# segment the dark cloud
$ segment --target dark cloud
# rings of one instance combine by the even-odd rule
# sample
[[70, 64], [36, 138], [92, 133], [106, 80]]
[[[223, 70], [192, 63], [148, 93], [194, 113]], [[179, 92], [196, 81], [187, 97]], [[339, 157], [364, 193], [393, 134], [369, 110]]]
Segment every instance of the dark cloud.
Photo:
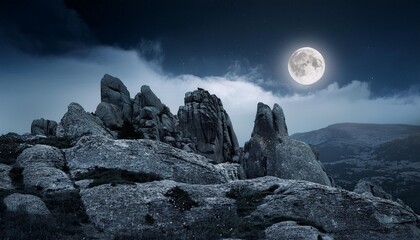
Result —
[[279, 83], [289, 79], [285, 61], [297, 48], [308, 46], [318, 49], [325, 56], [326, 74], [320, 83], [311, 87], [322, 89], [332, 82], [346, 84], [354, 80], [367, 81], [371, 83], [373, 94], [380, 96], [386, 95], [390, 92], [403, 90], [418, 82], [420, 64], [415, 53], [420, 52], [420, 33], [418, 24], [420, 16], [417, 12], [420, 6], [420, 2], [415, 0], [389, 1], [374, 1], [356, 0], [352, 1], [318, 0], [283, 1], [267, 0], [108, 0], [2, 0], [0, 4], [0, 60], [14, 58], [13, 53], [5, 48], [11, 45], [24, 52], [43, 56], [48, 55], [73, 54], [82, 48], [92, 48], [99, 45], [116, 47], [126, 50], [136, 50], [141, 56], [158, 64], [167, 72], [174, 75], [185, 74], [193, 74], [198, 76], [223, 75], [232, 70], [241, 73], [257, 68], [262, 77], [257, 81], [265, 88], [273, 91], [290, 90]]
[[59, 54], [91, 45], [95, 43], [94, 38], [88, 27], [79, 17], [75, 11], [66, 8], [64, 1], [54, 0], [8, 0], [0, 2], [0, 21], [1, 41], [5, 44], [10, 45], [24, 52], [43, 55], [54, 54]]

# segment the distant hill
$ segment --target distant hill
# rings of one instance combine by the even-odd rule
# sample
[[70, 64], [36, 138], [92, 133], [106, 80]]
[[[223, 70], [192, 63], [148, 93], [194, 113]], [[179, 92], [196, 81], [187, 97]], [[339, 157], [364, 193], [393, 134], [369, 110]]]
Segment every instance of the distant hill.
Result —
[[359, 179], [367, 179], [376, 182], [395, 197], [400, 198], [414, 209], [418, 214], [420, 210], [420, 126], [396, 124], [371, 124], [339, 123], [317, 130], [304, 133], [292, 134], [292, 138], [314, 145], [316, 149], [320, 152], [320, 159], [323, 163], [328, 174], [334, 177], [337, 184], [343, 188], [352, 190]]

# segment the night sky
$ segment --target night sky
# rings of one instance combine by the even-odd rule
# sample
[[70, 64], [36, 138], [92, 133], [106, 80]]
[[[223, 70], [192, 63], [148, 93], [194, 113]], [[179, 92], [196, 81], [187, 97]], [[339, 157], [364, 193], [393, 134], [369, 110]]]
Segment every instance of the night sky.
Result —
[[[338, 122], [364, 122], [420, 124], [420, 41], [420, 1], [373, 1], [237, 0], [151, 1], [133, 0], [120, 1], [102, 0], [30, 0], [1, 0], [0, 5], [0, 133], [12, 131], [21, 133], [28, 132], [33, 118], [47, 117], [59, 121], [70, 101], [80, 102], [88, 111], [93, 111], [99, 102], [99, 82], [104, 73], [113, 74], [127, 84], [133, 98], [142, 84], [149, 84], [158, 96], [176, 113], [185, 92], [203, 86], [220, 97], [232, 119], [241, 142], [249, 137], [257, 101], [264, 101], [270, 104], [277, 102], [283, 106], [291, 132], [308, 131]], [[292, 82], [287, 72], [287, 58], [298, 48], [306, 46], [314, 47], [323, 54], [326, 62], [326, 75], [314, 85], [304, 87]], [[241, 116], [245, 104], [249, 111]]]

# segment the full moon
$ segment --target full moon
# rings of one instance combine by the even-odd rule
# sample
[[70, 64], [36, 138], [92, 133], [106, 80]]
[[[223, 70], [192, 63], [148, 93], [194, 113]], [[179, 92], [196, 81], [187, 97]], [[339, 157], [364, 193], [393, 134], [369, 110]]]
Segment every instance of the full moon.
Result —
[[308, 47], [304, 47], [295, 51], [291, 56], [288, 63], [288, 70], [292, 78], [297, 82], [303, 85], [309, 85], [314, 83], [321, 79], [324, 73], [325, 69], [325, 64], [324, 59], [320, 52], [312, 48]]

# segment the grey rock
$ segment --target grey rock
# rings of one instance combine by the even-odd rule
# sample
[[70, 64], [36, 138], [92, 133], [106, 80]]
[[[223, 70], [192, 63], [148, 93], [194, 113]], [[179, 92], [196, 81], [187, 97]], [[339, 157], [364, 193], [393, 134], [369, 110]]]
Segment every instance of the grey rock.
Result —
[[272, 113], [273, 119], [273, 127], [276, 132], [277, 132], [278, 136], [288, 136], [288, 131], [287, 127], [283, 110], [276, 102], [273, 107]]
[[240, 164], [232, 163], [221, 163], [219, 164], [215, 164], [214, 166], [227, 177], [230, 181], [242, 179], [246, 179], [246, 176], [242, 167]]
[[119, 107], [113, 104], [108, 103], [104, 102], [101, 102], [97, 107], [95, 113], [96, 116], [99, 117], [105, 126], [112, 130], [119, 129], [123, 126], [124, 118], [123, 113]]
[[370, 181], [364, 180], [359, 180], [354, 189], [354, 192], [361, 194], [365, 193], [373, 196], [382, 198], [386, 199], [391, 200], [393, 199], [391, 195], [386, 192], [378, 185]]
[[147, 173], [159, 175], [163, 179], [170, 179], [182, 182], [197, 184], [210, 184], [227, 182], [231, 180], [235, 180], [233, 170], [226, 167], [217, 167], [209, 163], [209, 160], [200, 155], [189, 153], [175, 148], [167, 144], [150, 140], [114, 140], [100, 136], [87, 136], [80, 139], [74, 147], [65, 151], [65, 154], [72, 177], [80, 176], [81, 173], [86, 173], [95, 168], [117, 169], [140, 173]]
[[[140, 238], [156, 236], [173, 239], [218, 239], [222, 237], [245, 239], [283, 239], [281, 236], [299, 239], [304, 234], [311, 237], [316, 235], [323, 239], [419, 239], [420, 231], [417, 225], [419, 218], [416, 214], [391, 201], [304, 181], [287, 180], [274, 177], [264, 177], [250, 180], [242, 180], [216, 185], [195, 185], [180, 183], [168, 180], [131, 185], [121, 185], [113, 186], [107, 184], [81, 190], [80, 194], [90, 220], [100, 230], [111, 235], [130, 235]], [[284, 234], [277, 238], [273, 237], [274, 233]]]
[[123, 115], [123, 120], [127, 120], [131, 122], [132, 119], [133, 105], [132, 101], [130, 97], [130, 94], [126, 87], [121, 80], [117, 78], [107, 74], [105, 74], [101, 81], [101, 102], [103, 102], [115, 105], [122, 111]]
[[46, 195], [59, 193], [70, 192], [75, 190], [73, 182], [69, 178], [66, 173], [61, 170], [51, 167], [35, 165], [33, 166], [29, 166], [24, 168], [22, 173], [25, 187], [26, 190], [36, 191]]
[[43, 118], [39, 119], [34, 119], [31, 125], [31, 134], [35, 135], [54, 136], [56, 131], [57, 126], [57, 122], [52, 120], [47, 120]]
[[265, 239], [270, 240], [275, 240], [279, 239], [286, 240], [312, 240], [329, 239], [333, 239], [327, 236], [323, 236], [324, 234], [318, 231], [319, 230], [312, 226], [304, 226], [300, 225], [293, 221], [286, 221], [284, 222], [276, 223], [269, 227], [265, 231]]
[[281, 178], [301, 180], [305, 180], [327, 185], [331, 185], [329, 178], [323, 169], [320, 162], [316, 160], [315, 156], [308, 145], [305, 143], [291, 139], [287, 137], [282, 138], [278, 138], [282, 141], [278, 145], [277, 143], [275, 151], [276, 161], [272, 162], [268, 161], [267, 170], [267, 175], [277, 176]]
[[280, 178], [288, 179], [305, 180], [327, 185], [332, 185], [321, 164], [316, 158], [309, 145], [289, 138], [283, 112], [277, 104], [274, 105], [273, 111], [266, 104], [260, 103], [258, 105], [254, 128], [251, 139], [245, 144], [244, 151], [244, 157], [240, 160], [246, 174], [247, 178], [254, 178], [264, 176], [276, 176]]
[[[135, 109], [134, 114], [134, 118], [133, 123], [136, 128], [137, 133], [138, 132], [142, 132], [144, 136], [145, 139], [151, 139], [159, 141], [160, 139], [160, 122], [158, 114], [159, 114], [159, 110], [156, 108], [151, 106], [147, 106], [140, 109], [133, 108]], [[136, 102], [138, 102], [138, 96], [140, 95], [137, 95], [134, 101], [134, 106], [136, 106]]]
[[256, 212], [251, 213], [255, 219], [264, 216], [267, 218], [275, 218], [279, 216], [303, 223], [309, 224], [327, 233], [333, 238], [340, 239], [394, 239], [398, 237], [402, 239], [407, 239], [418, 238], [420, 232], [418, 227], [413, 226], [404, 226], [404, 222], [413, 223], [419, 220], [419, 216], [412, 211], [404, 208], [396, 202], [364, 195], [357, 194], [339, 189], [308, 182], [303, 182], [289, 181], [291, 188], [284, 188], [280, 185], [273, 195], [267, 197], [265, 204], [259, 206]]
[[62, 169], [64, 169], [66, 162], [63, 153], [57, 148], [45, 145], [36, 145], [32, 147], [25, 149], [18, 157], [16, 162], [19, 167], [23, 167], [23, 172], [22, 172], [25, 189], [39, 192], [43, 194], [50, 194], [71, 191], [75, 190], [73, 183]]
[[174, 133], [176, 132], [176, 128], [175, 123], [176, 125], [176, 120], [175, 116], [174, 116], [170, 113], [169, 108], [167, 112], [168, 113], [165, 113], [160, 116], [160, 120], [162, 128], [169, 132], [170, 133]]
[[239, 145], [232, 124], [228, 115], [224, 109], [221, 100], [215, 95], [210, 95], [209, 92], [199, 88], [198, 90], [186, 93], [184, 100], [185, 105], [180, 107], [178, 113], [179, 124], [178, 129], [182, 138], [190, 138], [195, 145], [196, 153], [201, 154], [213, 160], [214, 162], [219, 163], [232, 161], [234, 156], [239, 155]]
[[62, 118], [60, 123], [57, 128], [56, 135], [59, 137], [65, 137], [78, 138], [85, 135], [101, 135], [106, 136], [112, 138], [111, 134], [105, 127], [100, 119], [85, 111], [82, 106], [76, 103], [70, 103], [67, 113]]
[[12, 181], [9, 175], [9, 173], [12, 168], [12, 167], [5, 164], [1, 164], [0, 162], [0, 190], [9, 190], [14, 188], [12, 184]]
[[63, 153], [58, 148], [46, 145], [41, 145], [39, 144], [32, 147], [25, 149], [18, 157], [16, 161], [17, 165], [24, 168], [34, 166], [36, 165], [41, 166], [51, 167], [61, 169], [63, 169], [65, 165], [65, 161]]
[[177, 140], [173, 137], [167, 136], [164, 138], [164, 142], [169, 143], [177, 142], [175, 141]]
[[[203, 186], [185, 185], [166, 180], [164, 181], [132, 185], [118, 185], [114, 188], [109, 185], [102, 185], [97, 187], [81, 190], [80, 194], [88, 215], [95, 227], [109, 234], [116, 235], [130, 235], [138, 239], [147, 239], [153, 236], [158, 236], [162, 239], [217, 239], [220, 235], [214, 230], [218, 222], [214, 221], [223, 215], [223, 220], [230, 215], [234, 217], [235, 213], [234, 200], [224, 197], [224, 192]], [[189, 211], [187, 205], [183, 209], [174, 198], [166, 196], [168, 192], [176, 186], [178, 186], [190, 196], [197, 205], [192, 202]], [[149, 221], [147, 221], [146, 215], [149, 215]]]
[[281, 137], [288, 136], [287, 126], [286, 126], [284, 114], [282, 108], [278, 104], [274, 104], [273, 110], [271, 110], [269, 106], [264, 104], [260, 102], [257, 106], [257, 111], [253, 131], [251, 136], [257, 135], [266, 138]]
[[167, 137], [171, 137], [168, 139], [174, 138], [176, 134], [176, 130], [177, 120], [175, 116], [171, 113], [169, 108], [165, 105], [160, 100], [146, 84], [141, 87], [141, 92], [136, 95], [134, 100], [133, 107], [133, 123], [136, 128], [136, 131], [143, 133], [145, 139], [151, 139], [165, 142], [170, 143], [175, 143], [172, 141], [166, 142]]
[[16, 193], [14, 193], [4, 198], [3, 201], [5, 205], [7, 210], [12, 212], [23, 211], [29, 214], [44, 215], [50, 215], [50, 212], [43, 201], [38, 197], [33, 195]]
[[161, 101], [154, 93], [150, 88], [148, 85], [145, 85], [141, 86], [141, 92], [136, 95], [135, 99], [137, 99], [135, 102], [134, 108], [135, 114], [136, 116], [136, 111], [145, 107], [153, 107], [157, 109], [158, 111], [162, 111], [164, 107], [164, 106]]

